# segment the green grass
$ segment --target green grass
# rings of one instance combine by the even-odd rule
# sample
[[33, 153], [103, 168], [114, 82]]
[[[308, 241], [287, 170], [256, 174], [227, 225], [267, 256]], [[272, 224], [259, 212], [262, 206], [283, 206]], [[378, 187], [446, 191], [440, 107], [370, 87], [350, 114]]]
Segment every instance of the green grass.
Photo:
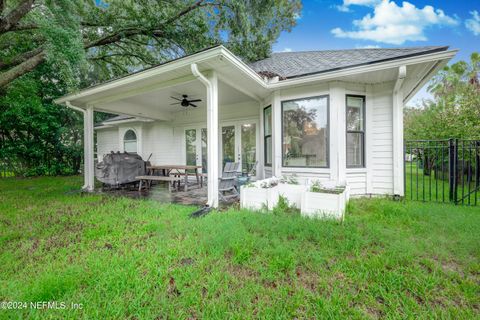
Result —
[[480, 208], [408, 202], [395, 202], [383, 199], [355, 200], [350, 203], [350, 213], [343, 224], [305, 219], [294, 213], [258, 213], [232, 209], [225, 212], [214, 212], [201, 219], [187, 218], [193, 207], [161, 204], [151, 201], [82, 194], [76, 192], [81, 184], [81, 178], [0, 179], [0, 301], [55, 301], [82, 304], [82, 310], [0, 310], [0, 318], [81, 318], [90, 319], [237, 318], [339, 318], [459, 318], [470, 319], [479, 317], [480, 275]]
[[[427, 176], [423, 174], [423, 169], [418, 167], [416, 163], [407, 163], [405, 169], [406, 173], [405, 190], [405, 198], [408, 200], [431, 201], [444, 202], [449, 202], [449, 190], [448, 173], [444, 173], [444, 177], [440, 176], [436, 179], [434, 170], [431, 171], [431, 175]], [[475, 189], [475, 181], [470, 183], [470, 190], [472, 193], [468, 196], [468, 190], [467, 177], [465, 174], [463, 185], [465, 188], [462, 189], [462, 182], [460, 179], [457, 191], [457, 198], [460, 204], [463, 197], [463, 205], [480, 205], [480, 190], [478, 190], [476, 194], [473, 192]]]

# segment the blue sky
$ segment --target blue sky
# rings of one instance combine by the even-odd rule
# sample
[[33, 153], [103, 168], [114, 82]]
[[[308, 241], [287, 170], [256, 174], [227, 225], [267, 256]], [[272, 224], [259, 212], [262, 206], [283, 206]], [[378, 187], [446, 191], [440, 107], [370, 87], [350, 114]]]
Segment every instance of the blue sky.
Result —
[[[372, 47], [389, 48], [411, 46], [448, 45], [453, 49], [460, 50], [453, 61], [468, 60], [471, 53], [475, 51], [480, 51], [480, 0], [437, 0], [433, 1], [413, 0], [406, 1], [392, 0], [304, 0], [302, 13], [297, 22], [297, 26], [289, 33], [283, 32], [273, 48], [275, 52], [286, 51], [319, 50]], [[424, 88], [409, 103], [414, 104], [422, 98], [430, 97]]]

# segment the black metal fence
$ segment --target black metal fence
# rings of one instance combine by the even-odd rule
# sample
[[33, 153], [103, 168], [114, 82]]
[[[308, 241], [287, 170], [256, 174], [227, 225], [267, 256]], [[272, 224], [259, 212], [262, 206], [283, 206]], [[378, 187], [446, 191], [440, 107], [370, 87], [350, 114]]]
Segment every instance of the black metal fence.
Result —
[[404, 159], [405, 169], [405, 198], [412, 200], [446, 202], [450, 202], [455, 204], [470, 205], [474, 206], [480, 203], [480, 140], [468, 140], [450, 139], [448, 140], [425, 140], [405, 141]]

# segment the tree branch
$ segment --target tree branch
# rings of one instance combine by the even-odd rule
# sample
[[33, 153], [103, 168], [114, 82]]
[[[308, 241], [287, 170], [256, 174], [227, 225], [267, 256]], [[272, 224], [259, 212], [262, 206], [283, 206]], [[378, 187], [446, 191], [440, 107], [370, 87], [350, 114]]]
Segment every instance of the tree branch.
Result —
[[0, 74], [0, 87], [2, 87], [21, 76], [33, 70], [44, 61], [45, 57], [45, 52], [41, 50], [41, 52], [27, 60], [16, 66]]
[[18, 55], [10, 61], [9, 62], [1, 61], [0, 62], [0, 70], [3, 69], [15, 66], [29, 59], [43, 51], [43, 48], [38, 48]]
[[[129, 29], [124, 29], [96, 40], [89, 43], [85, 46], [86, 49], [98, 46], [101, 46], [117, 42], [123, 39], [138, 35], [148, 35], [161, 36], [163, 33], [159, 28], [148, 30], [136, 28], [127, 28]], [[199, 0], [184, 9], [161, 24], [160, 27], [173, 22], [199, 7], [200, 7], [205, 0]]]
[[19, 5], [8, 13], [4, 18], [0, 19], [0, 34], [7, 32], [14, 28], [18, 23], [32, 8], [33, 4], [35, 0], [23, 0]]

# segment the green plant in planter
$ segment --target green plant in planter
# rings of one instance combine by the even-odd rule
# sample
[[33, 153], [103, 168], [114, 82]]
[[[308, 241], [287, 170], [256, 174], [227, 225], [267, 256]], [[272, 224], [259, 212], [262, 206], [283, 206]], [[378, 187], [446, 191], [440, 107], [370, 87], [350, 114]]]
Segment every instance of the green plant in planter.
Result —
[[292, 175], [284, 177], [281, 180], [281, 182], [286, 184], [297, 185], [299, 184], [298, 179], [296, 174], [292, 174]]
[[336, 194], [340, 194], [345, 191], [345, 186], [336, 186], [333, 188], [327, 188], [322, 185], [319, 181], [315, 181], [311, 186], [310, 188], [310, 192], [323, 193]]

